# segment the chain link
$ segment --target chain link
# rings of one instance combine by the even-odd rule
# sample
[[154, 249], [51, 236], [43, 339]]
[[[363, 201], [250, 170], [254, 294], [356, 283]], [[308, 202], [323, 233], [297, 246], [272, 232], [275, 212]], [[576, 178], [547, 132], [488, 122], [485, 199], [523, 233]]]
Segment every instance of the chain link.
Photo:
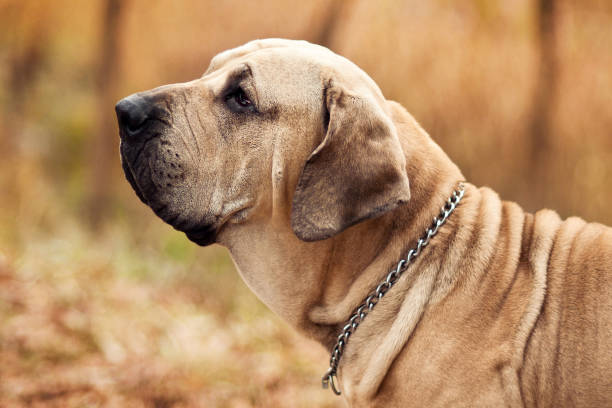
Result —
[[361, 305], [355, 310], [338, 336], [337, 341], [331, 352], [329, 368], [322, 379], [322, 385], [325, 389], [331, 386], [332, 391], [337, 395], [341, 394], [336, 384], [336, 375], [339, 362], [349, 338], [355, 331], [367, 315], [398, 280], [403, 273], [414, 260], [429, 243], [432, 237], [436, 235], [439, 229], [446, 221], [464, 196], [464, 187], [462, 182], [449, 198], [443, 206], [439, 215], [433, 219], [431, 226], [427, 229], [414, 248], [408, 251], [406, 258], [399, 261], [394, 269], [390, 271], [384, 280], [378, 285], [374, 291], [369, 294]]

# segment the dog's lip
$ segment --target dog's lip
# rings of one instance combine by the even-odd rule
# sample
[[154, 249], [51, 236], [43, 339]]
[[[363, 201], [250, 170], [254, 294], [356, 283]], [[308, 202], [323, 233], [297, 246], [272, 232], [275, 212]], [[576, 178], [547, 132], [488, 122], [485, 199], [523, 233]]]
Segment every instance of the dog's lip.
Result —
[[188, 238], [189, 239], [197, 244], [202, 246], [206, 246], [216, 242], [216, 238], [218, 233], [218, 229], [212, 224], [207, 225], [203, 225], [197, 226], [187, 229], [181, 229], [181, 231], [185, 233]]
[[169, 120], [161, 117], [147, 117], [140, 123], [136, 129], [125, 126], [119, 126], [119, 134], [120, 140], [125, 141], [140, 139], [139, 143], [145, 143], [161, 134], [163, 128], [171, 128], [172, 126]]
[[121, 160], [124, 171], [125, 176], [129, 183], [132, 187], [141, 201], [147, 205], [149, 205], [148, 201], [145, 199], [144, 194], [142, 189], [138, 183], [135, 176], [134, 171], [125, 154], [121, 151]]
[[189, 239], [199, 245], [206, 246], [216, 242], [219, 235], [225, 228], [228, 224], [235, 223], [234, 219], [236, 215], [252, 207], [246, 206], [238, 209], [224, 216], [217, 218], [214, 222], [203, 221], [185, 225], [176, 225], [171, 222], [176, 220], [180, 215], [176, 215], [173, 220], [161, 218], [166, 222], [173, 226], [176, 229], [186, 234]]

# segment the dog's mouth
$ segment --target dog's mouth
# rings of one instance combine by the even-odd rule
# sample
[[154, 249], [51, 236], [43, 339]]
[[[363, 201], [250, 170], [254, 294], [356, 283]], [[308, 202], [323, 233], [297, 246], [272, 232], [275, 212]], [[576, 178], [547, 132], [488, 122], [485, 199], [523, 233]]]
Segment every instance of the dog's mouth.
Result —
[[[204, 221], [200, 222], [194, 222], [185, 218], [183, 214], [172, 209], [171, 206], [165, 203], [160, 200], [160, 192], [153, 182], [145, 177], [147, 171], [142, 169], [138, 169], [138, 165], [128, 158], [129, 155], [122, 145], [121, 152], [121, 160], [124, 173], [127, 180], [141, 201], [153, 210], [153, 212], [165, 222], [177, 230], [185, 233], [188, 238], [193, 242], [201, 246], [207, 246], [213, 244], [216, 240], [218, 228], [215, 224]], [[139, 171], [143, 174], [143, 177], [137, 177], [136, 174]]]

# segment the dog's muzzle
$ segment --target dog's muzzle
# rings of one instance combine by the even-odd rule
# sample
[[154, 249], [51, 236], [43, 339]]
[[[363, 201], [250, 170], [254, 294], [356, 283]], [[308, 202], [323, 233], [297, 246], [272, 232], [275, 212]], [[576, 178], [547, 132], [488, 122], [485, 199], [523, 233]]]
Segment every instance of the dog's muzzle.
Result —
[[185, 155], [177, 145], [173, 136], [176, 131], [173, 127], [169, 108], [171, 101], [166, 94], [132, 94], [119, 101], [115, 106], [119, 127], [121, 143], [120, 149], [122, 165], [126, 178], [140, 199], [154, 211], [158, 216], [178, 230], [185, 232], [189, 239], [203, 246], [214, 243], [217, 230], [213, 219], [191, 219], [188, 212], [174, 201], [172, 197], [180, 196], [186, 187], [186, 168], [188, 164], [183, 161]]

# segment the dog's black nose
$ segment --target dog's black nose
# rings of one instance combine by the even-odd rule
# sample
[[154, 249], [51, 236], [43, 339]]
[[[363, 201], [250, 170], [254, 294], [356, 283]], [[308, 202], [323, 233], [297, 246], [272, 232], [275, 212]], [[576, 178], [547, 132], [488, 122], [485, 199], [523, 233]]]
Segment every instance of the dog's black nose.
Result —
[[135, 94], [133, 94], [121, 100], [116, 104], [115, 108], [120, 128], [127, 130], [128, 134], [133, 134], [139, 131], [150, 116], [154, 106], [144, 98]]

